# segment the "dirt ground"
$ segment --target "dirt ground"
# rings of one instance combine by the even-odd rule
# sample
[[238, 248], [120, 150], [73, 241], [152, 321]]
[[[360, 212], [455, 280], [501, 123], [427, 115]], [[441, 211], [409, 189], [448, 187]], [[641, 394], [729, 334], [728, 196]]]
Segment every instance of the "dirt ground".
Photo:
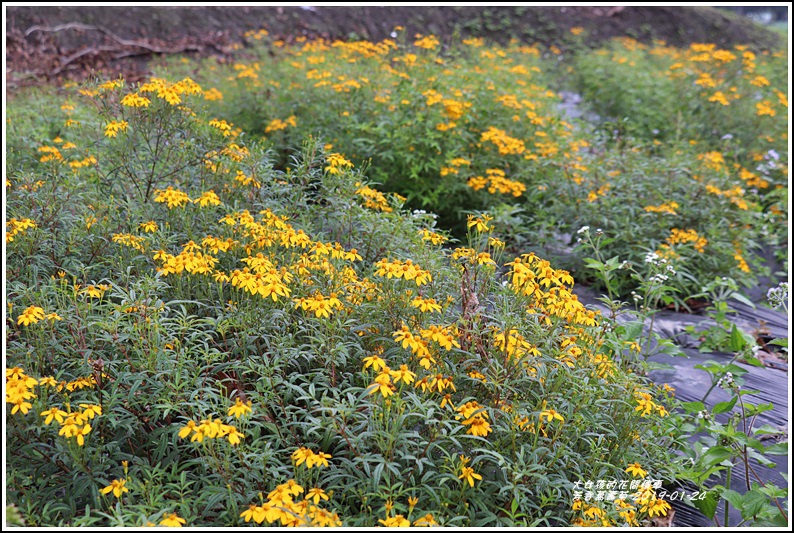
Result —
[[713, 42], [723, 46], [746, 43], [756, 48], [776, 47], [778, 36], [743, 18], [714, 8], [696, 7], [378, 7], [371, 6], [302, 8], [297, 7], [10, 7], [6, 8], [6, 51], [8, 88], [69, 80], [82, 80], [96, 74], [111, 76], [121, 73], [132, 80], [145, 76], [149, 59], [164, 54], [181, 53], [229, 58], [247, 30], [267, 29], [272, 37], [288, 40], [301, 36], [335, 39], [362, 39], [380, 40], [389, 36], [395, 26], [404, 26], [409, 34], [432, 33], [448, 41], [470, 36], [480, 36], [503, 42], [511, 38], [533, 43], [564, 45], [572, 26], [585, 27], [588, 44], [594, 46], [614, 36], [628, 36], [644, 41], [662, 39], [673, 45], [684, 46], [694, 42]]

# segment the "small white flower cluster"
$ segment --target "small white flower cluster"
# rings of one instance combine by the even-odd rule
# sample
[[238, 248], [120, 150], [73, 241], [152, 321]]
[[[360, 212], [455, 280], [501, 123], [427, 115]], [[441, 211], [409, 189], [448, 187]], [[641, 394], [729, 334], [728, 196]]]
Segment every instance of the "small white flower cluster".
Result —
[[584, 226], [577, 230], [577, 234], [582, 234], [588, 231], [589, 231], [589, 226]]
[[645, 257], [645, 263], [651, 263], [656, 264], [656, 262], [660, 257], [659, 255], [654, 252], [649, 252]]
[[659, 273], [649, 278], [649, 281], [655, 283], [663, 283], [669, 279], [667, 275]]
[[773, 308], [776, 308], [782, 305], [788, 306], [788, 301], [789, 287], [787, 282], [781, 282], [778, 286], [769, 289], [767, 295], [769, 301]]
[[707, 411], [703, 410], [698, 412], [697, 417], [698, 419], [709, 420], [711, 419], [710, 413]]
[[643, 298], [633, 290], [631, 293], [634, 301], [637, 302]]
[[717, 386], [724, 389], [731, 388], [734, 386], [734, 381], [733, 376], [731, 372], [727, 372], [725, 376], [719, 379], [717, 383]]

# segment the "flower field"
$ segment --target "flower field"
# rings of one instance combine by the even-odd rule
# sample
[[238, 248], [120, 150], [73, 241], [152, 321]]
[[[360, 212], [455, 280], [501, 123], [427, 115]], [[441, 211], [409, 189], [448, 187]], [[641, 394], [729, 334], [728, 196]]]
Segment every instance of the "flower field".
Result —
[[[408, 36], [399, 27], [393, 39], [380, 42], [272, 41], [265, 30], [246, 35], [250, 45], [235, 63], [175, 61], [141, 84], [118, 79], [18, 94], [7, 109], [6, 212], [6, 495], [20, 519], [30, 526], [638, 526], [671, 516], [670, 491], [687, 483], [705, 496], [687, 500], [710, 518], [732, 505], [761, 525], [786, 525], [782, 488], [756, 487], [734, 497], [730, 484], [710, 491], [728, 458], [769, 453], [751, 431], [705, 448], [687, 441], [697, 431], [736, 430], [737, 422], [715, 420], [740, 400], [741, 367], [711, 368], [714, 385], [737, 394], [731, 406], [682, 405], [672, 388], [648, 379], [650, 348], [675, 353], [670, 342], [654, 344], [641, 325], [658, 305], [684, 306], [717, 276], [751, 284], [765, 270], [754, 252], [767, 247], [785, 254], [788, 212], [787, 55], [700, 45], [684, 50], [623, 40], [595, 52], [576, 48], [581, 32], [571, 32], [570, 51], [515, 43], [502, 48], [474, 38], [443, 46], [433, 35]], [[567, 117], [561, 109], [560, 81], [574, 85], [604, 121], [590, 124]], [[580, 281], [605, 288], [611, 315], [583, 306], [573, 289]], [[638, 313], [629, 325], [614, 320], [622, 296]], [[750, 341], [731, 332], [732, 349], [752, 359]], [[612, 497], [590, 498], [591, 491], [608, 491]]]

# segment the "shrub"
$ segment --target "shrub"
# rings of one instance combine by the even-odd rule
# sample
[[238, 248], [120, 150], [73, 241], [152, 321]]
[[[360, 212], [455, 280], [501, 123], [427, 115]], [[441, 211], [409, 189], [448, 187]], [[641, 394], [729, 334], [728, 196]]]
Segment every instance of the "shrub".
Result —
[[[678, 445], [665, 429], [667, 393], [656, 390], [623, 355], [624, 343], [571, 293], [572, 277], [531, 253], [508, 262], [489, 215], [470, 215], [464, 244], [452, 249], [430, 215], [405, 210], [403, 197], [383, 193], [342, 155], [327, 152], [317, 138], [308, 138], [287, 167], [279, 170], [261, 143], [247, 143], [196, 104], [201, 89], [191, 81], [154, 80], [135, 88], [116, 81], [85, 91], [98, 108], [80, 131], [82, 146], [91, 146], [94, 161], [63, 156], [71, 136], [51, 140], [40, 164], [9, 169], [7, 243], [8, 338], [7, 403], [8, 496], [29, 525], [240, 525], [247, 522], [287, 525], [515, 525], [587, 523], [643, 523], [667, 507], [650, 488], [633, 504], [627, 491], [619, 504], [582, 504], [575, 482], [588, 479], [626, 480], [641, 473], [672, 480], [672, 452]], [[150, 104], [128, 112], [114, 103], [142, 98], [151, 83]], [[171, 156], [152, 150], [152, 143], [127, 141], [126, 135], [167, 141]]]

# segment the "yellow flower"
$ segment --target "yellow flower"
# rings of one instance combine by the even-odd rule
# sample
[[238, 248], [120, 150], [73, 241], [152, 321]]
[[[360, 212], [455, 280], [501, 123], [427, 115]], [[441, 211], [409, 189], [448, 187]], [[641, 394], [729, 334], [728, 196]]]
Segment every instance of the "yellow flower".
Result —
[[667, 516], [667, 511], [671, 509], [669, 503], [662, 499], [658, 499], [654, 497], [651, 501], [642, 506], [640, 510], [642, 512], [647, 512], [649, 517], [653, 518], [654, 515], [663, 516]]
[[228, 431], [226, 436], [230, 444], [234, 446], [240, 443], [242, 439], [246, 436], [240, 432], [233, 426], [226, 426]]
[[371, 395], [380, 392], [384, 397], [388, 397], [394, 393], [394, 386], [391, 382], [389, 371], [387, 366], [375, 379], [374, 383], [370, 385], [371, 391], [367, 394]]
[[195, 422], [190, 420], [185, 427], [181, 428], [178, 434], [179, 438], [185, 438], [194, 432], [198, 432], [199, 431], [197, 427]]
[[250, 407], [251, 403], [250, 400], [247, 405], [243, 403], [241, 398], [238, 397], [234, 406], [230, 407], [228, 410], [227, 416], [234, 416], [239, 419], [239, 418], [247, 413], [252, 411], [252, 408]]
[[124, 479], [120, 480], [115, 478], [110, 484], [99, 491], [103, 494], [108, 494], [112, 491], [116, 498], [120, 499], [123, 493], [130, 492], [125, 486], [126, 480]]
[[186, 520], [177, 516], [176, 513], [171, 513], [166, 515], [164, 519], [160, 523], [160, 525], [171, 527], [182, 527], [182, 524], [186, 524]]
[[123, 98], [120, 103], [125, 106], [132, 107], [147, 107], [152, 103], [148, 98], [141, 96], [137, 93], [130, 93]]
[[635, 477], [640, 477], [644, 478], [648, 473], [643, 469], [639, 463], [636, 462], [629, 465], [625, 472], [630, 473]]
[[474, 480], [481, 480], [482, 476], [474, 472], [473, 468], [464, 466], [461, 467], [462, 472], [459, 478], [467, 481], [472, 488], [474, 485]]
[[31, 324], [34, 324], [43, 319], [44, 319], [45, 315], [43, 308], [35, 306], [28, 306], [18, 318], [17, 324], [27, 326]]
[[420, 518], [413, 523], [413, 526], [418, 527], [429, 527], [439, 525], [433, 518], [432, 514], [429, 513], [424, 516]]
[[465, 425], [469, 425], [468, 433], [477, 436], [487, 437], [487, 436], [492, 430], [489, 423], [484, 419], [479, 417], [475, 417], [461, 422]]
[[432, 312], [436, 311], [440, 312], [442, 309], [435, 299], [425, 299], [419, 296], [417, 296], [412, 300], [411, 305], [417, 308], [422, 312]]
[[547, 409], [549, 410], [544, 410], [540, 413], [539, 418], [542, 419], [545, 415], [547, 422], [551, 422], [555, 419], [559, 420], [564, 423], [564, 418], [558, 413], [553, 409]]
[[388, 517], [384, 520], [380, 520], [378, 521], [386, 527], [410, 527], [410, 521], [403, 517], [404, 516], [399, 514], [393, 517]]
[[394, 382], [395, 384], [402, 380], [405, 384], [410, 384], [415, 380], [416, 374], [410, 371], [407, 366], [407, 365], [402, 364], [399, 370], [390, 371], [390, 375], [394, 378]]
[[149, 233], [149, 232], [154, 233], [158, 230], [158, 226], [156, 222], [154, 221], [150, 221], [142, 223], [139, 224], [139, 228], [143, 231]]
[[377, 355], [371, 355], [373, 356], [365, 357], [363, 360], [365, 364], [364, 366], [364, 370], [371, 366], [375, 372], [385, 368], [386, 368], [386, 364], [384, 360]]
[[122, 121], [118, 122], [112, 121], [105, 126], [105, 136], [110, 137], [116, 137], [119, 132], [123, 132], [127, 130], [128, 126], [128, 121]]
[[325, 492], [323, 489], [315, 487], [309, 490], [306, 495], [306, 500], [314, 499], [315, 505], [319, 504], [320, 500], [328, 500], [329, 496]]
[[413, 509], [417, 504], [418, 502], [418, 498], [416, 497], [409, 497], [408, 500], [409, 509]]
[[483, 233], [490, 232], [493, 228], [487, 225], [489, 221], [493, 220], [493, 217], [483, 214], [483, 215], [476, 217], [473, 215], [468, 215], [468, 219], [467, 226], [469, 228], [474, 227], [476, 231]]

